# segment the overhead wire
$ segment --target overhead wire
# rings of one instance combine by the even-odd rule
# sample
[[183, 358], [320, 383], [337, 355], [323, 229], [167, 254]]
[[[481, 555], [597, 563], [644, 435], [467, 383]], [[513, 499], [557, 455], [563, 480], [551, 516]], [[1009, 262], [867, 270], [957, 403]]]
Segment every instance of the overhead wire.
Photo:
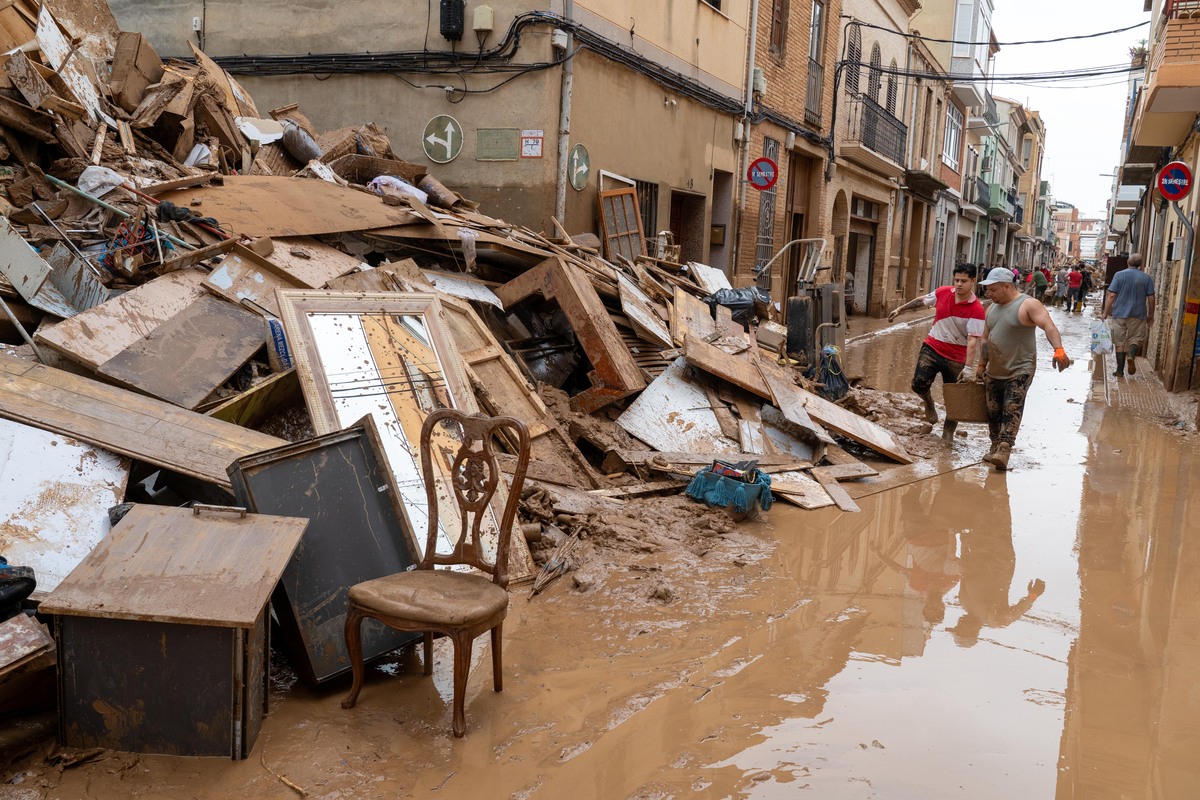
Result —
[[[1067, 41], [1092, 39], [1127, 32], [1149, 24], [1149, 19], [1126, 27], [1088, 34], [1066, 36], [1047, 39], [1018, 41], [1014, 42], [995, 42], [996, 47], [1006, 47], [1058, 43]], [[974, 46], [989, 46], [994, 44], [990, 41], [969, 41], [928, 37], [915, 33], [899, 31], [859, 20], [853, 19], [850, 24], [881, 31], [900, 36], [905, 38], [928, 42]]]

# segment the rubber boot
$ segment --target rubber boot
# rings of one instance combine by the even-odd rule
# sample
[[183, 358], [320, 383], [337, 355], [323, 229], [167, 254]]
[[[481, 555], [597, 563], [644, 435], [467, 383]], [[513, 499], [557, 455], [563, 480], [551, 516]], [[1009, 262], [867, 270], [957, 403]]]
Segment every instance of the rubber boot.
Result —
[[927, 393], [920, 396], [924, 402], [925, 419], [931, 424], [935, 424], [938, 420], [938, 415], [936, 407], [931, 395]]
[[985, 456], [983, 460], [994, 465], [997, 471], [1003, 471], [1007, 470], [1011, 449], [1011, 445], [1005, 443], [1001, 443], [996, 446], [994, 451]]
[[1138, 349], [1137, 345], [1130, 345], [1128, 349], [1127, 364], [1128, 373], [1133, 376], [1137, 371], [1136, 362], [1136, 357]]
[[944, 422], [942, 436], [945, 441], [952, 442], [957, 428], [957, 422], [948, 420]]
[[1116, 370], [1112, 375], [1119, 378], [1124, 377], [1125, 371], [1126, 353], [1120, 352], [1115, 353], [1117, 365]]

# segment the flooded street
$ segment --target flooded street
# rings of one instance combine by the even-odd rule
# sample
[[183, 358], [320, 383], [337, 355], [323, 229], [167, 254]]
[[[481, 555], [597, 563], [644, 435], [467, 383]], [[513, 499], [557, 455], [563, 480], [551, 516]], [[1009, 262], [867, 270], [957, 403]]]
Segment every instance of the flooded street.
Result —
[[[492, 693], [489, 650], [479, 639], [467, 697], [467, 737], [456, 741], [449, 736], [450, 654], [441, 648], [433, 679], [423, 677], [415, 656], [374, 671], [354, 711], [337, 707], [347, 685], [276, 692], [255, 752], [244, 762], [141, 756], [123, 764], [111, 759], [29, 779], [49, 797], [295, 797], [283, 777], [315, 798], [473, 797], [500, 798], [997, 798], [1189, 798], [1200, 781], [1200, 547], [1192, 520], [1200, 508], [1195, 442], [1154, 417], [1154, 409], [1129, 412], [1092, 385], [1086, 354], [1090, 312], [1067, 319], [1053, 311], [1075, 365], [1062, 375], [1044, 366], [1035, 379], [1008, 474], [977, 463], [987, 444], [984, 426], [967, 425], [935, 476], [857, 499], [863, 512], [807, 511], [777, 504], [761, 522], [743, 525], [685, 561], [649, 547], [635, 566], [573, 589], [568, 577], [531, 602], [516, 591], [505, 627], [504, 693]], [[847, 350], [847, 371], [880, 389], [905, 392], [925, 323], [856, 341]], [[1040, 362], [1049, 364], [1049, 349], [1039, 333]], [[700, 592], [680, 590], [699, 580]]]

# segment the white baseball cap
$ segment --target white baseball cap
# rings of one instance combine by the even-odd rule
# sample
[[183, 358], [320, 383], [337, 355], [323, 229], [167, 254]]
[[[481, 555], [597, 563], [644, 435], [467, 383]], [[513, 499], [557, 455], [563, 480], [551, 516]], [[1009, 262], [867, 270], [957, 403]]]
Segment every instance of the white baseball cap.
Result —
[[986, 279], [980, 282], [980, 286], [987, 286], [998, 283], [1014, 283], [1015, 279], [1012, 270], [1004, 267], [995, 267], [989, 271]]

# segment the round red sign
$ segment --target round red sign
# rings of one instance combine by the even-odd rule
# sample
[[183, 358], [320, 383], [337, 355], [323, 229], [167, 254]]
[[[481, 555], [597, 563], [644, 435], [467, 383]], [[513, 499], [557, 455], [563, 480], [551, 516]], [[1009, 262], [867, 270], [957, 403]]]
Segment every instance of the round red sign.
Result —
[[752, 162], [749, 167], [747, 177], [752, 187], [758, 190], [763, 191], [770, 189], [776, 183], [778, 176], [778, 168], [774, 161], [765, 157], [760, 157]]
[[1160, 172], [1157, 179], [1157, 186], [1162, 196], [1169, 201], [1179, 201], [1186, 197], [1190, 191], [1193, 177], [1191, 169], [1186, 163], [1179, 161], [1173, 161], [1165, 166]]

